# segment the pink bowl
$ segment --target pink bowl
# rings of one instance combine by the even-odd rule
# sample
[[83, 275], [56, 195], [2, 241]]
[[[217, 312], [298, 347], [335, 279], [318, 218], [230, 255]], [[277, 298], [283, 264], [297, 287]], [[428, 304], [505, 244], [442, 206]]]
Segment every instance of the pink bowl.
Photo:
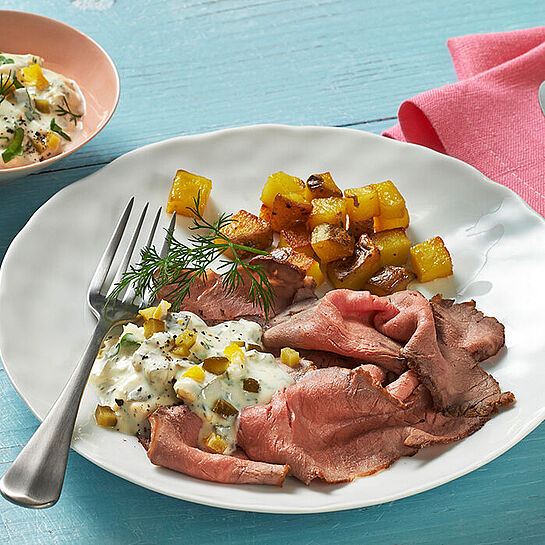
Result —
[[24, 12], [0, 10], [0, 51], [16, 54], [32, 53], [44, 58], [44, 66], [76, 81], [83, 93], [86, 103], [86, 113], [82, 119], [83, 127], [77, 138], [73, 140], [63, 153], [42, 162], [14, 168], [0, 169], [0, 182], [8, 181], [37, 171], [65, 157], [85, 144], [100, 132], [112, 116], [119, 100], [120, 88], [119, 76], [112, 60], [102, 47], [89, 37], [72, 27], [51, 18]]

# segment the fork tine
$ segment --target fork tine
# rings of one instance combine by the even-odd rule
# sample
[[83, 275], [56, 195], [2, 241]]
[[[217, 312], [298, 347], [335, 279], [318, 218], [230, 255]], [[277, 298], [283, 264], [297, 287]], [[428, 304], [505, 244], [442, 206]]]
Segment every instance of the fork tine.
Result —
[[135, 199], [132, 197], [126, 206], [111, 237], [94, 274], [89, 285], [88, 294], [95, 292], [99, 292], [109, 271], [115, 254], [127, 224]]
[[[151, 248], [156, 230], [162, 210], [160, 206], [158, 209], [151, 228], [146, 245], [144, 246], [143, 250]], [[130, 285], [127, 290], [122, 300], [123, 303], [132, 302], [135, 297], [135, 291], [132, 285]]]
[[[169, 240], [167, 236], [165, 234], [165, 238], [160, 254], [160, 258], [163, 259], [165, 258], [168, 252], [169, 248]], [[169, 226], [167, 230], [173, 232], [176, 222], [176, 212], [174, 212], [171, 219]]]
[[116, 274], [112, 282], [110, 289], [108, 290], [107, 297], [109, 297], [115, 286], [121, 279], [123, 275], [127, 269], [139, 235], [148, 208], [150, 203], [146, 203], [146, 204], [140, 216], [138, 223], [128, 247], [117, 270]]

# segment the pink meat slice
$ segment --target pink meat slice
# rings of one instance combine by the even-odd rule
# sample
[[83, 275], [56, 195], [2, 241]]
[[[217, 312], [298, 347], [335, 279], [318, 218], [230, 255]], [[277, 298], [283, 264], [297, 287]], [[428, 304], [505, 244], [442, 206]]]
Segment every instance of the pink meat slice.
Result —
[[480, 428], [488, 417], [458, 417], [439, 414], [433, 408], [429, 393], [422, 385], [418, 386], [405, 403], [390, 394], [367, 369], [360, 367], [353, 370], [333, 367], [310, 371], [295, 384], [274, 394], [269, 404], [245, 408], [241, 414], [238, 435], [238, 443], [250, 458], [274, 464], [289, 465], [294, 476], [308, 484], [314, 479], [321, 479], [327, 482], [344, 482], [385, 469], [402, 456], [414, 455], [422, 446], [459, 440]]
[[390, 319], [400, 311], [385, 298], [376, 297], [367, 292], [355, 292], [348, 290], [333, 290], [325, 295], [320, 301], [295, 314], [286, 315], [284, 320], [279, 315], [264, 332], [263, 341], [267, 349], [276, 349], [286, 346], [303, 349], [330, 352], [361, 361], [377, 364], [388, 370], [399, 373], [407, 366], [402, 356], [402, 345], [393, 337], [386, 336], [375, 328], [374, 323], [375, 316], [379, 313]]
[[[182, 309], [200, 316], [209, 325], [229, 320], [244, 318], [254, 319], [263, 323], [265, 316], [264, 310], [258, 305], [252, 302], [250, 298], [250, 290], [251, 282], [243, 268], [239, 270], [243, 280], [230, 294], [223, 286], [222, 277], [212, 270], [208, 270], [205, 279], [192, 286], [189, 295], [183, 300]], [[308, 299], [315, 300], [314, 290], [315, 282], [311, 277], [307, 277], [300, 269], [281, 259], [273, 253], [269, 255], [255, 257], [249, 263], [253, 265], [261, 265], [273, 289], [274, 296], [271, 313], [272, 316], [281, 312], [293, 303]], [[174, 286], [165, 286], [158, 294], [158, 298], [171, 301], [176, 292]]]
[[198, 478], [221, 483], [248, 484], [265, 484], [281, 486], [289, 469], [288, 465], [279, 465], [250, 460], [242, 456], [230, 456], [212, 453], [201, 450], [198, 446], [198, 438], [202, 423], [201, 419], [187, 407], [182, 405], [167, 407], [161, 407], [148, 417], [151, 424], [151, 436], [148, 444], [147, 453], [149, 458], [152, 463]]

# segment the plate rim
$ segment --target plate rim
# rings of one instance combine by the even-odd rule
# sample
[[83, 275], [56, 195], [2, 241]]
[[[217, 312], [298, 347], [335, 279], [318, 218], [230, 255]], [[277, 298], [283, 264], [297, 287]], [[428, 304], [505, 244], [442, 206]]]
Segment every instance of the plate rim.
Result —
[[[137, 485], [163, 495], [190, 502], [229, 510], [276, 514], [305, 514], [333, 512], [372, 506], [394, 501], [419, 494], [457, 479], [487, 464], [512, 448], [545, 420], [545, 405], [502, 446], [463, 469], [443, 478], [438, 478], [421, 486], [415, 486], [401, 493], [396, 493], [382, 498], [379, 502], [375, 501], [341, 502], [336, 498], [320, 506], [295, 508], [291, 507], [289, 511], [274, 506], [265, 506], [261, 504], [243, 504], [239, 502], [236, 506], [192, 492], [192, 497], [185, 496], [182, 491], [178, 494], [167, 492], [125, 471], [115, 471], [107, 467], [105, 463], [92, 459], [77, 446], [70, 446], [73, 450], [95, 465], [117, 476]], [[143, 151], [180, 141], [205, 139], [209, 137], [225, 135], [229, 133], [258, 130], [284, 130], [296, 132], [314, 130], [350, 133], [373, 139], [381, 139], [386, 138], [370, 132], [351, 128], [313, 125], [289, 125], [264, 123], [222, 129], [201, 133], [177, 136], [138, 147], [118, 157], [98, 170], [66, 186], [53, 195], [36, 210], [10, 243], [0, 266], [0, 292], [1, 294], [6, 265], [19, 240], [43, 212], [47, 205], [74, 186], [78, 186], [117, 163]], [[506, 197], [513, 198], [544, 225], [545, 219], [538, 213], [516, 193], [510, 189], [490, 179], [474, 167], [460, 160], [419, 145], [388, 139], [391, 146], [419, 148], [419, 152], [453, 162], [463, 168], [478, 174], [482, 181], [503, 192]], [[42, 419], [22, 393], [14, 381], [2, 353], [2, 347], [0, 343], [0, 360], [13, 388], [41, 423]], [[222, 483], [209, 482], [212, 487]]]

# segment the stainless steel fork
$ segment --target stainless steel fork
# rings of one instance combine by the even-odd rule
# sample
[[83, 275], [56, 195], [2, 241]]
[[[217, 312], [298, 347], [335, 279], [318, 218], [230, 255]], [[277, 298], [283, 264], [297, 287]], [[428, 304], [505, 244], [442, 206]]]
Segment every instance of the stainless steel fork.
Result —
[[[128, 288], [122, 298], [113, 299], [105, 305], [114, 287], [128, 267], [148, 208], [148, 203], [143, 209], [132, 237], [119, 265], [115, 276], [108, 289], [106, 279], [125, 230], [134, 202], [134, 196], [130, 200], [121, 216], [101, 259], [88, 289], [88, 303], [98, 322], [83, 355], [56, 402], [32, 437], [0, 480], [0, 492], [6, 499], [24, 507], [37, 508], [45, 508], [54, 505], [60, 497], [73, 430], [82, 394], [95, 359], [107, 332], [116, 325], [127, 323], [136, 317], [139, 309], [152, 303], [144, 298], [139, 306], [134, 300], [134, 289]], [[155, 217], [147, 242], [147, 247], [152, 244], [161, 211], [159, 208]], [[163, 257], [169, 249], [166, 237], [161, 252]], [[168, 230], [174, 229], [175, 217], [174, 214]]]

